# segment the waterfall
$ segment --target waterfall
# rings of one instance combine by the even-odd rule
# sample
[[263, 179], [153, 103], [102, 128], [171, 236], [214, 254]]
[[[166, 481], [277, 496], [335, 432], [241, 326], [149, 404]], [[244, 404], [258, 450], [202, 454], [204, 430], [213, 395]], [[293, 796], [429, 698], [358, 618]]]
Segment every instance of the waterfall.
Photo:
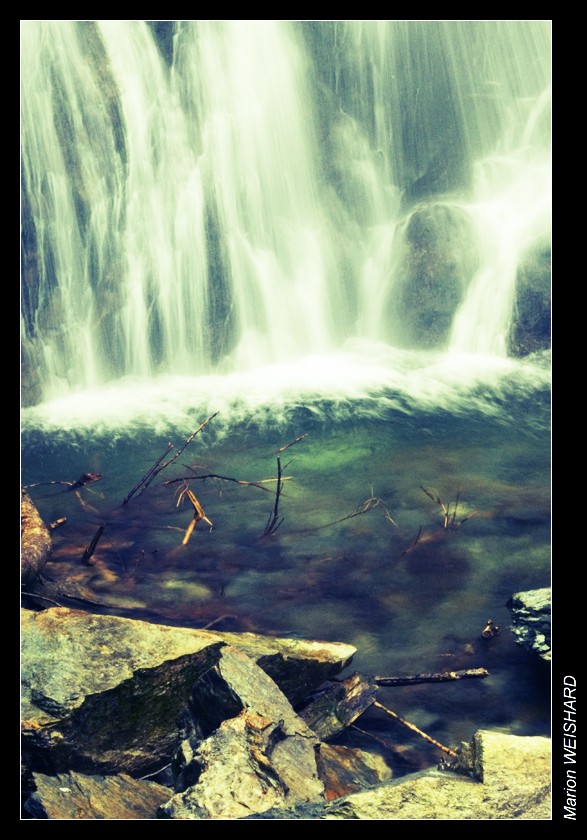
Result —
[[[505, 356], [519, 350], [512, 337], [524, 292], [546, 303], [547, 267], [535, 257], [548, 252], [550, 232], [550, 21], [22, 21], [21, 28], [22, 246], [22, 329], [24, 401], [33, 403], [129, 376], [223, 374], [335, 351], [357, 337], [401, 348]], [[544, 344], [521, 339], [526, 352]]]

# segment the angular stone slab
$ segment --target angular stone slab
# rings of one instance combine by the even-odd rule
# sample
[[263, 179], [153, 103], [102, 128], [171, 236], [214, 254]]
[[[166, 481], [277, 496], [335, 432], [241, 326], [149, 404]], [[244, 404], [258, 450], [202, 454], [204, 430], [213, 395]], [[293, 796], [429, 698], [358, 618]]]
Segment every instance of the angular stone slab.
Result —
[[344, 730], [366, 710], [376, 699], [377, 686], [374, 680], [356, 673], [345, 680], [328, 682], [320, 689], [314, 693], [299, 711], [299, 715], [318, 736], [323, 741], [333, 737]]
[[222, 649], [217, 663], [197, 680], [194, 686], [190, 706], [192, 717], [200, 732], [206, 736], [218, 727], [223, 721], [236, 716], [246, 709], [274, 721], [282, 721], [287, 729], [317, 741], [315, 734], [301, 718], [295, 713], [290, 702], [271, 677], [250, 657], [240, 649], [227, 646]]
[[244, 709], [238, 716], [226, 721], [194, 751], [193, 760], [199, 767], [198, 781], [185, 791], [174, 796], [159, 810], [160, 817], [168, 819], [237, 819], [278, 807], [291, 807], [302, 803], [323, 801], [324, 787], [318, 777], [315, 758], [316, 741], [313, 735], [301, 734], [284, 722], [262, 716]]
[[317, 755], [318, 774], [325, 786], [325, 795], [327, 802], [391, 780], [392, 772], [382, 756], [359, 749], [321, 743]]
[[37, 790], [29, 796], [24, 806], [25, 811], [36, 819], [74, 820], [79, 819], [118, 819], [123, 820], [156, 819], [158, 808], [168, 800], [172, 792], [169, 788], [147, 780], [137, 780], [125, 774], [109, 776], [89, 776], [73, 772], [53, 777], [34, 773], [33, 780]]
[[102, 616], [65, 608], [54, 608], [39, 612], [21, 611], [21, 664], [23, 735], [23, 762], [33, 769], [64, 771], [70, 769], [95, 773], [124, 772], [143, 775], [169, 762], [181, 739], [177, 719], [185, 709], [194, 683], [217, 662], [223, 642], [212, 634], [110, 616]]
[[229, 633], [219, 632], [214, 635], [243, 651], [257, 663], [275, 682], [294, 707], [325, 682], [338, 675], [351, 663], [356, 651], [355, 647], [342, 643], [266, 637], [251, 633]]

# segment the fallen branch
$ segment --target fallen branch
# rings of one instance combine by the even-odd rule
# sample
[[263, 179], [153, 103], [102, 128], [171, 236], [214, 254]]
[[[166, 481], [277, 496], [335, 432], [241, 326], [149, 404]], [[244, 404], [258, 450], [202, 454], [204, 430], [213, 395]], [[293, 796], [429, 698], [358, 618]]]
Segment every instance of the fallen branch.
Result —
[[176, 461], [196, 435], [213, 419], [217, 416], [218, 412], [216, 412], [200, 424], [200, 425], [186, 440], [183, 446], [177, 451], [173, 457], [163, 463], [161, 463], [167, 454], [174, 449], [174, 445], [169, 443], [164, 453], [158, 458], [156, 462], [124, 499], [122, 503], [123, 505], [127, 504], [134, 494], [140, 490], [139, 496], [145, 491], [156, 476], [163, 470]]
[[98, 529], [84, 553], [82, 559], [84, 563], [88, 563], [90, 559], [94, 553], [98, 543], [105, 529], [105, 524], [101, 524]]
[[[263, 479], [256, 482], [236, 479], [232, 477], [228, 477], [217, 474], [209, 474], [199, 475], [197, 474], [179, 478], [171, 479], [163, 482], [163, 486], [168, 486], [175, 483], [197, 480], [215, 479], [235, 483], [244, 486], [254, 486], [266, 492], [271, 492], [269, 488], [261, 486], [266, 483], [273, 483], [279, 479], [273, 478]], [[282, 481], [291, 480], [290, 476], [282, 477]]]
[[393, 524], [397, 528], [397, 524], [393, 519], [382, 500], [376, 496], [371, 496], [359, 505], [352, 511], [340, 519], [321, 525], [310, 528], [303, 529], [303, 532], [320, 530], [341, 523], [358, 516], [366, 514], [376, 507], [380, 507], [383, 509], [385, 518]]
[[182, 541], [182, 545], [186, 545], [188, 543], [192, 533], [198, 522], [202, 520], [209, 524], [211, 529], [214, 525], [205, 514], [203, 509], [199, 501], [189, 488], [186, 485], [179, 495], [177, 505], [178, 507], [185, 495], [187, 496], [194, 508], [194, 515], [192, 520], [186, 530], [184, 537]]
[[458, 758], [458, 754], [453, 750], [443, 745], [439, 742], [419, 729], [418, 727], [402, 718], [394, 712], [377, 701], [374, 701], [373, 705], [380, 709], [406, 727], [420, 735], [423, 738], [441, 750], [454, 758]]
[[75, 490], [86, 485], [87, 484], [95, 482], [101, 479], [102, 475], [87, 472], [81, 475], [75, 482], [67, 481], [54, 481], [40, 482], [24, 486], [27, 490], [33, 487], [55, 485], [65, 485], [67, 491]]
[[143, 485], [147, 486], [157, 473], [157, 468], [163, 459], [173, 447], [173, 444], [168, 443], [166, 450], [155, 462], [152, 466], [123, 500], [122, 504], [125, 506], [132, 497]]
[[489, 676], [489, 672], [483, 668], [436, 673], [426, 673], [414, 675], [393, 677], [376, 676], [372, 677], [378, 686], [399, 686], [461, 680], [467, 678], [482, 678]]
[[460, 499], [460, 490], [458, 493], [454, 505], [454, 509], [451, 514], [451, 505], [445, 506], [440, 497], [437, 491], [433, 488], [426, 489], [424, 486], [420, 485], [420, 487], [427, 496], [436, 504], [440, 506], [443, 512], [443, 529], [456, 529], [475, 515], [475, 510], [459, 522], [456, 522], [456, 515]]
[[278, 449], [275, 454], [278, 454], [284, 451], [302, 440], [308, 436], [308, 432], [298, 437], [294, 440]]
[[281, 492], [283, 487], [281, 462], [279, 456], [277, 456], [277, 482], [275, 500], [273, 511], [268, 520], [262, 536], [264, 537], [275, 533], [283, 521], [283, 517], [279, 521], [279, 503]]

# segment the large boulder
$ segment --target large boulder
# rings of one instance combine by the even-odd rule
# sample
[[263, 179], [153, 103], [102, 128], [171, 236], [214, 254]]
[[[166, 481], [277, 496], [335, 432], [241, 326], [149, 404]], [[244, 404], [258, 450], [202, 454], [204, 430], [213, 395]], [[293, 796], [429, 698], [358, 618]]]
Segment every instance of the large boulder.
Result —
[[21, 660], [23, 734], [23, 760], [31, 769], [74, 770], [96, 773], [124, 772], [132, 774], [147, 773], [169, 762], [181, 739], [178, 718], [186, 708], [192, 688], [197, 679], [217, 662], [224, 643], [212, 634], [110, 616], [100, 616], [65, 608], [53, 608], [40, 612], [22, 611], [21, 624], [22, 653]]
[[[351, 661], [356, 649], [349, 645], [267, 638], [244, 633], [241, 653], [234, 648], [242, 641], [239, 634], [216, 634], [209, 631], [170, 627], [113, 616], [102, 616], [62, 607], [36, 612], [22, 610], [22, 670], [23, 760], [27, 770], [144, 774], [170, 763], [181, 742], [198, 726], [207, 735], [226, 718], [238, 715], [243, 708], [251, 708], [265, 716], [279, 712], [278, 721], [291, 706], [279, 689], [294, 699], [317, 688], [324, 678], [336, 675]], [[271, 686], [275, 694], [263, 704], [255, 693], [262, 683]], [[300, 719], [298, 729], [309, 729]]]

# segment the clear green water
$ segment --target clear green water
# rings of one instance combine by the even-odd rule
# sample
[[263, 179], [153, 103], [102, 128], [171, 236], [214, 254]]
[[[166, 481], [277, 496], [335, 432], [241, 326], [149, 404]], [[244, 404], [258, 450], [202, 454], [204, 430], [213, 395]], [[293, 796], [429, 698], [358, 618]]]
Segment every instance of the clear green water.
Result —
[[[32, 487], [30, 491], [46, 522], [67, 516], [67, 523], [54, 531], [54, 554], [46, 576], [66, 588], [74, 581], [107, 612], [176, 625], [202, 627], [221, 618], [216, 628], [349, 642], [359, 650], [349, 672], [392, 675], [486, 667], [489, 679], [379, 690], [382, 702], [452, 749], [480, 728], [498, 727], [516, 734], [547, 734], [550, 720], [548, 665], [525, 652], [514, 640], [507, 600], [516, 592], [550, 584], [550, 454], [548, 397], [541, 390], [510, 400], [493, 412], [459, 411], [382, 412], [378, 419], [357, 416], [338, 421], [326, 408], [319, 419], [304, 406], [290, 410], [287, 420], [263, 425], [238, 423], [217, 432], [212, 421], [174, 464], [159, 474], [146, 492], [120, 504], [171, 441], [179, 447], [198, 424], [157, 434], [144, 430], [75, 434], [26, 429], [23, 436], [23, 483], [76, 479], [84, 472], [102, 472], [102, 479], [80, 491], [81, 498], [57, 485]], [[214, 474], [254, 482], [276, 476], [276, 450], [301, 435], [308, 435], [280, 455], [285, 479], [278, 512], [283, 521], [274, 535], [262, 537], [275, 503], [275, 481], [261, 489], [218, 479], [192, 480], [189, 484], [214, 527], [199, 522], [186, 546], [181, 543], [194, 512], [186, 498], [177, 506], [183, 476]], [[398, 770], [437, 763], [440, 752], [375, 710], [359, 723], [390, 746]], [[443, 511], [421, 488], [433, 489], [452, 512], [458, 497], [455, 527], [443, 528]], [[89, 566], [80, 558], [101, 523], [107, 526]], [[503, 627], [502, 635], [487, 641], [480, 637], [488, 617]], [[368, 512], [354, 516], [371, 499]]]

